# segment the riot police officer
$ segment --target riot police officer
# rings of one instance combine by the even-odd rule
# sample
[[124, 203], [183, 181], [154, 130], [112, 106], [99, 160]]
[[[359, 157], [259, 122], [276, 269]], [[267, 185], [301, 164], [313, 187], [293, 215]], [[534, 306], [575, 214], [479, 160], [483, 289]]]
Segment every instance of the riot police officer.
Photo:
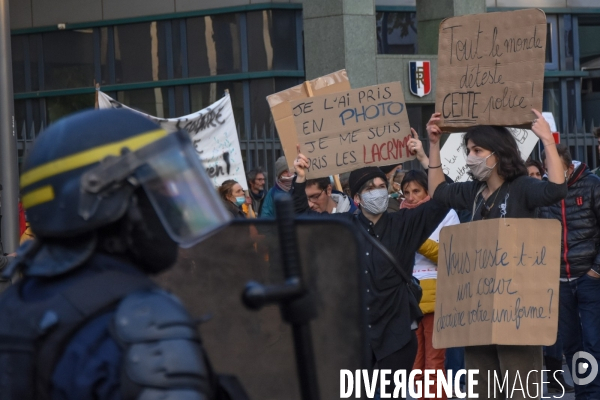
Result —
[[40, 135], [26, 160], [21, 178], [22, 201], [36, 239], [19, 250], [17, 258], [5, 273], [14, 274], [18, 269], [24, 277], [0, 297], [0, 399], [196, 399], [217, 399], [218, 385], [196, 331], [196, 325], [176, 298], [157, 287], [147, 275], [167, 270], [176, 261], [178, 245], [190, 246], [228, 220], [228, 216], [208, 179], [187, 134], [183, 132], [169, 133], [148, 119], [127, 110], [93, 110], [78, 113], [57, 122]]

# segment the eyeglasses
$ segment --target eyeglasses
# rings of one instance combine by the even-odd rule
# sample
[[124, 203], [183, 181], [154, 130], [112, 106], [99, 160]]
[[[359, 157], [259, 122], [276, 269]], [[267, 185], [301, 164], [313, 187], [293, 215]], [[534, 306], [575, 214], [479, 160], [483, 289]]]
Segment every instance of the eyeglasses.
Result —
[[313, 194], [313, 195], [307, 197], [308, 201], [315, 203], [320, 197], [325, 190], [324, 188], [322, 191], [317, 194]]

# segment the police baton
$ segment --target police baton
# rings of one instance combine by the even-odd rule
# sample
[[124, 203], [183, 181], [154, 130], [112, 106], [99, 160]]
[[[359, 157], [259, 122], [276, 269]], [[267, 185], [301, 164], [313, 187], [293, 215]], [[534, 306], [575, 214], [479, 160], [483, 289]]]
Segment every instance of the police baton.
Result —
[[257, 282], [249, 282], [242, 296], [244, 304], [251, 309], [258, 310], [266, 305], [276, 303], [280, 305], [283, 320], [292, 325], [293, 336], [302, 400], [320, 400], [314, 353], [310, 328], [310, 321], [316, 317], [316, 309], [313, 298], [303, 282], [303, 273], [300, 262], [294, 217], [293, 203], [289, 194], [277, 196], [275, 203], [278, 230], [285, 282], [277, 285], [264, 285]]

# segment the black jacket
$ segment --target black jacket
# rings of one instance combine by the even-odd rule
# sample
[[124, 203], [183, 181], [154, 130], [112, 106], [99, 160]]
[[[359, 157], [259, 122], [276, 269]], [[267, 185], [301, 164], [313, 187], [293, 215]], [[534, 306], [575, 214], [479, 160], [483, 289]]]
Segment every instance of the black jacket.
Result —
[[240, 207], [238, 207], [230, 201], [225, 200], [224, 203], [225, 207], [232, 215], [234, 219], [244, 219], [247, 217], [246, 216]]
[[[407, 288], [401, 276], [387, 258], [375, 250], [370, 242], [365, 240], [361, 249], [366, 254], [361, 261], [366, 277], [367, 294], [368, 334], [371, 347], [377, 359], [380, 360], [404, 347], [411, 339], [411, 321]], [[400, 266], [411, 277], [415, 259], [415, 254], [419, 248], [429, 237], [450, 210], [433, 200], [413, 209], [403, 209], [392, 213], [384, 212], [375, 225], [361, 213], [355, 214], [351, 212], [331, 214], [331, 218], [339, 218], [349, 220], [359, 229], [363, 229], [384, 245], [396, 258]], [[295, 213], [321, 214], [310, 210], [305, 191], [305, 183], [298, 183], [294, 181], [293, 196]]]
[[553, 205], [540, 208], [540, 218], [553, 218], [562, 222], [563, 232], [561, 246], [561, 278], [574, 278], [584, 275], [595, 264], [600, 264], [599, 248], [600, 244], [600, 178], [593, 174], [583, 162], [573, 173], [568, 182], [568, 192], [565, 199]]

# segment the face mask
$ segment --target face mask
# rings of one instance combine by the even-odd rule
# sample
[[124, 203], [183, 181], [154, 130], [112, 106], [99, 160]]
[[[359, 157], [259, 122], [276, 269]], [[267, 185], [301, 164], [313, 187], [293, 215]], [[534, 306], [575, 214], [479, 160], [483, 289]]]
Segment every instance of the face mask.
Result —
[[387, 210], [389, 198], [388, 197], [388, 192], [386, 188], [381, 188], [379, 189], [375, 189], [364, 193], [360, 195], [361, 201], [361, 206], [367, 211], [372, 214], [377, 215], [382, 213]]
[[281, 176], [276, 182], [279, 187], [283, 190], [287, 192], [291, 189], [292, 183], [293, 180], [295, 176]]
[[245, 197], [243, 196], [239, 197], [235, 197], [236, 201], [235, 204], [239, 207], [245, 203]]
[[487, 166], [486, 162], [488, 158], [492, 156], [494, 152], [486, 157], [480, 157], [472, 155], [468, 155], [466, 163], [475, 179], [481, 181], [487, 181], [491, 175], [493, 169], [497, 164], [491, 167]]

